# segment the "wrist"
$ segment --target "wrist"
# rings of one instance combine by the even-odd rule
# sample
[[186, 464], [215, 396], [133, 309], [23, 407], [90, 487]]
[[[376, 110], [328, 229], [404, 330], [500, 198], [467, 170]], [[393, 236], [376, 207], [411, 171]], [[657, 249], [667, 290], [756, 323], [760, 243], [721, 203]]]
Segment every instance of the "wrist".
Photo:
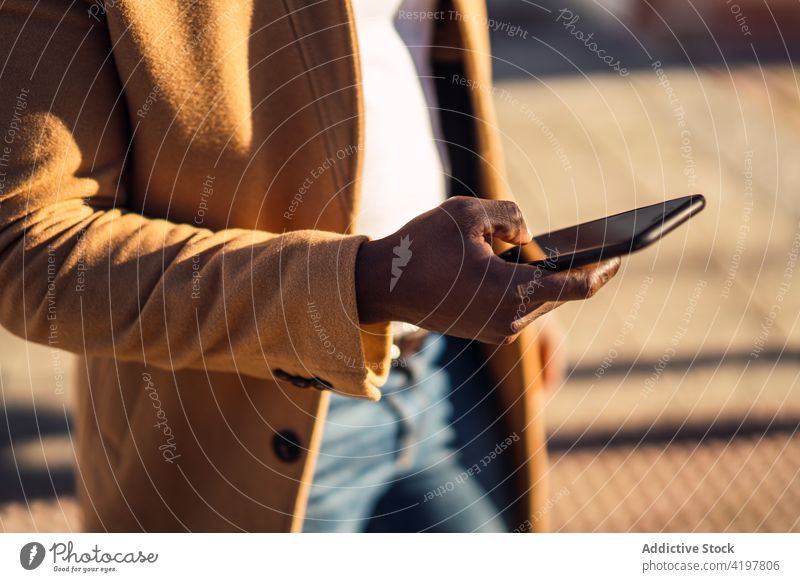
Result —
[[381, 240], [364, 242], [359, 248], [356, 260], [355, 276], [356, 298], [360, 323], [367, 324], [391, 321], [393, 311], [388, 290], [390, 273], [389, 269], [390, 261], [383, 251]]

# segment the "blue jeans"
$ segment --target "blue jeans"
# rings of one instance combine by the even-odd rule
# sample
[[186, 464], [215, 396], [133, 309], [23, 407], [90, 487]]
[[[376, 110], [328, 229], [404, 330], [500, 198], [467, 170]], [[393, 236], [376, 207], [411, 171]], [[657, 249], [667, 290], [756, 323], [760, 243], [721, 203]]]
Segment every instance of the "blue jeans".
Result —
[[435, 333], [426, 338], [420, 351], [392, 369], [379, 403], [332, 395], [320, 452], [310, 493], [304, 527], [304, 532], [358, 532], [362, 531], [403, 532], [507, 532], [495, 506], [477, 480], [466, 472], [455, 447], [455, 433], [451, 425], [452, 405], [448, 399], [450, 384], [448, 373], [440, 364], [446, 338]]

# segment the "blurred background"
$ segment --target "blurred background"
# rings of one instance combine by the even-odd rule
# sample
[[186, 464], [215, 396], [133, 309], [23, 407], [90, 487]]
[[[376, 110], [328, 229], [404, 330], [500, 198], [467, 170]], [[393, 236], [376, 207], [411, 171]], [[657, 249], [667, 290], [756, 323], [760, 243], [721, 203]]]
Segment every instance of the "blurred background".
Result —
[[[495, 94], [511, 184], [534, 232], [538, 233], [693, 192], [706, 194], [707, 210], [656, 246], [625, 261], [620, 274], [591, 302], [565, 306], [557, 314], [567, 333], [569, 376], [564, 386], [548, 398], [547, 411], [551, 457], [549, 514], [555, 531], [800, 531], [800, 240], [800, 82], [793, 61], [800, 51], [800, 4], [799, 0], [585, 0], [567, 1], [489, 0], [497, 88]], [[0, 531], [62, 531], [77, 528], [69, 415], [70, 356], [51, 347], [28, 344], [0, 330]]]
[[793, 62], [800, 48], [800, 3], [796, 0], [633, 0], [558, 2], [491, 1], [497, 86], [496, 98], [512, 187], [535, 232], [542, 232], [690, 193], [703, 192], [709, 201], [705, 211], [653, 248], [629, 258], [611, 285], [589, 302], [565, 306], [556, 313], [567, 331], [570, 375], [565, 385], [548, 400], [547, 411], [552, 455], [550, 516], [556, 531], [800, 531], [800, 331], [800, 86]]

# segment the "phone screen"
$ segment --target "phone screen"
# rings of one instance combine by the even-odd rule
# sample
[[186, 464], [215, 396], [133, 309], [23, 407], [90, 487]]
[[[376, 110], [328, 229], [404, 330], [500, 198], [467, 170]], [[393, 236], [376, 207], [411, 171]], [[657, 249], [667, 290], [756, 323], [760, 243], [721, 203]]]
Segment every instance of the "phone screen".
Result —
[[[579, 265], [629, 253], [642, 248], [654, 242], [687, 220], [705, 206], [705, 198], [701, 195], [691, 195], [648, 206], [537, 236], [535, 240], [547, 257], [545, 264], [557, 269]], [[510, 252], [500, 255], [507, 260], [514, 260], [514, 253]]]

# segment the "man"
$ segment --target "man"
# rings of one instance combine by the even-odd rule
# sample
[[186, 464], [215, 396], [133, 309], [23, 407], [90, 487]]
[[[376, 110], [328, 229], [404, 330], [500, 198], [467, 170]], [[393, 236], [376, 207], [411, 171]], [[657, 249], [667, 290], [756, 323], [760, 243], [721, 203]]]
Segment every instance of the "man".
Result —
[[[539, 406], [540, 352], [527, 324], [562, 301], [589, 297], [617, 270], [617, 261], [559, 274], [508, 264], [495, 257], [490, 243], [530, 244], [526, 225], [504, 188], [501, 156], [488, 92], [490, 80], [484, 9], [478, 2], [461, 0], [432, 7], [445, 17], [411, 18], [412, 33], [430, 35], [433, 42], [409, 42], [387, 34], [369, 39], [370, 27], [386, 17], [382, 3], [288, 0], [283, 3], [252, 0], [175, 3], [123, 0], [99, 4], [11, 0], [0, 11], [4, 66], [0, 75], [0, 121], [10, 124], [4, 144], [0, 206], [0, 323], [23, 337], [82, 354], [77, 394], [78, 483], [87, 530], [282, 531], [360, 529], [401, 482], [400, 497], [459, 469], [448, 434], [447, 378], [432, 382], [442, 336], [392, 330], [391, 322], [414, 323], [429, 331], [485, 342], [492, 410], [508, 439], [504, 481], [514, 482], [510, 522], [490, 524], [489, 530], [538, 528], [545, 460]], [[485, 506], [470, 514], [485, 492], [475, 484], [453, 505], [387, 528], [481, 530], [502, 508]], [[394, 406], [392, 442], [373, 458], [358, 454], [356, 436], [373, 435], [355, 399], [378, 401], [387, 386], [387, 399], [368, 404], [377, 416]], [[416, 73], [409, 82], [407, 62], [374, 63], [358, 41], [375, 48], [380, 40], [407, 45]], [[365, 491], [366, 503], [351, 515], [336, 499], [351, 463], [359, 464], [344, 488]], [[394, 99], [379, 77], [383, 65], [404, 79]], [[393, 149], [386, 127], [397, 131], [402, 147]], [[377, 467], [386, 476], [370, 481], [369, 470]], [[440, 114], [425, 117], [434, 100]], [[438, 134], [445, 151], [430, 145]], [[446, 193], [441, 177], [451, 167]], [[335, 414], [325, 421], [330, 400]], [[389, 98], [392, 109], [376, 106]]]

